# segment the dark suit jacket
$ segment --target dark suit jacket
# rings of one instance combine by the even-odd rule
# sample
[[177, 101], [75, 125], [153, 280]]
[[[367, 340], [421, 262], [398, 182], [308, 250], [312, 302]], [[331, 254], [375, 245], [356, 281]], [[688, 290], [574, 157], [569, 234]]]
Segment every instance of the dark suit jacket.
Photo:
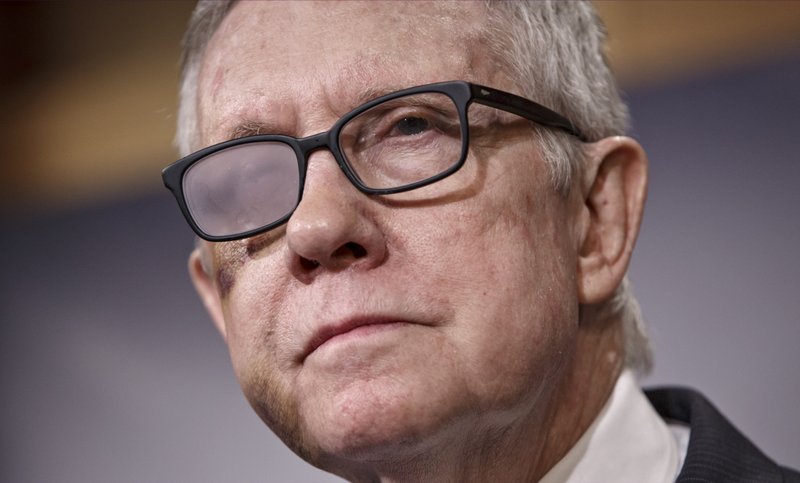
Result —
[[778, 465], [763, 453], [745, 436], [741, 433], [702, 395], [690, 389], [676, 388], [666, 388], [645, 391], [650, 401], [662, 418], [684, 422], [690, 425], [691, 430], [687, 453], [683, 466], [677, 478], [678, 483], [699, 482], [800, 483], [800, 473]]

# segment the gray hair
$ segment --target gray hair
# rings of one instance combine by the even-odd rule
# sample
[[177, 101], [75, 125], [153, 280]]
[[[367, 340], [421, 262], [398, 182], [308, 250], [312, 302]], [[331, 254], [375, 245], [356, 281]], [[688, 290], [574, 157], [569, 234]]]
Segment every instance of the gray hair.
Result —
[[[592, 4], [587, 1], [555, 1], [504, 1], [488, 2], [490, 50], [516, 82], [521, 94], [547, 106], [565, 116], [591, 141], [625, 133], [629, 126], [629, 112], [620, 94], [605, 54], [607, 32]], [[620, 320], [623, 330], [626, 366], [644, 376], [652, 368], [652, 353], [641, 310], [626, 276], [612, 296], [593, 312], [593, 318], [600, 323], [612, 320]], [[574, 176], [579, 175], [585, 158], [582, 144], [574, 137], [559, 130], [537, 129], [544, 157], [550, 164], [553, 187], [566, 194], [573, 185]]]
[[[520, 94], [547, 106], [571, 120], [588, 139], [595, 140], [624, 133], [629, 125], [628, 110], [621, 98], [604, 53], [607, 32], [592, 5], [585, 1], [487, 1], [489, 50], [516, 83]], [[193, 12], [184, 38], [176, 146], [182, 155], [187, 155], [199, 145], [197, 115], [198, 78], [205, 48], [234, 3], [233, 1], [201, 0]], [[622, 324], [624, 336], [625, 365], [642, 374], [649, 372], [652, 362], [652, 356], [641, 311], [626, 276], [611, 298], [591, 311], [596, 322], [619, 320]], [[536, 128], [543, 154], [551, 168], [552, 184], [557, 191], [567, 195], [580, 173], [585, 158], [582, 144], [574, 137], [559, 130]]]

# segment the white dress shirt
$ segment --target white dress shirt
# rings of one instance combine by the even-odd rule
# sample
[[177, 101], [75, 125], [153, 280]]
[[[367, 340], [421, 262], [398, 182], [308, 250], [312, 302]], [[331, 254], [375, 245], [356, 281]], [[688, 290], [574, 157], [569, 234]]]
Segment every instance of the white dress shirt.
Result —
[[688, 443], [689, 427], [680, 423], [668, 424], [657, 414], [638, 385], [632, 372], [625, 369], [618, 379], [610, 397], [596, 419], [569, 452], [541, 479], [540, 483], [666, 483], [674, 482], [682, 464]]

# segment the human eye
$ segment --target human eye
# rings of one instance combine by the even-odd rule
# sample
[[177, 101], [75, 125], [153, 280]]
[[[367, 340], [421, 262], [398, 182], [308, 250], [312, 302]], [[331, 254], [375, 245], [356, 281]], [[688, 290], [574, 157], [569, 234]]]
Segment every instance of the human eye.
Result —
[[422, 116], [405, 116], [394, 124], [393, 131], [396, 135], [410, 136], [423, 134], [426, 131], [431, 128], [432, 124], [429, 120]]
[[453, 120], [451, 114], [438, 109], [434, 106], [402, 106], [385, 110], [373, 118], [370, 123], [364, 125], [358, 138], [359, 145], [363, 148], [367, 148], [388, 143], [393, 144], [399, 144], [431, 142], [438, 136], [451, 134], [457, 122]]
[[432, 142], [438, 137], [445, 135], [452, 130], [453, 122], [442, 113], [428, 107], [415, 107], [411, 109], [406, 108], [395, 110], [385, 115], [369, 129], [365, 130], [363, 139], [369, 146], [380, 145], [396, 145], [400, 146], [421, 145]]
[[365, 184], [373, 188], [395, 187], [429, 178], [445, 170], [458, 161], [462, 148], [460, 117], [455, 104], [448, 96], [438, 93], [425, 93], [393, 99], [377, 105], [353, 118], [341, 130], [339, 140], [344, 155], [352, 169]]
[[440, 94], [422, 94], [388, 101], [365, 112], [350, 122], [345, 130], [354, 151], [365, 151], [379, 147], [384, 148], [391, 146], [401, 147], [420, 146], [430, 143], [443, 136], [460, 136], [459, 117], [452, 101], [447, 96]]

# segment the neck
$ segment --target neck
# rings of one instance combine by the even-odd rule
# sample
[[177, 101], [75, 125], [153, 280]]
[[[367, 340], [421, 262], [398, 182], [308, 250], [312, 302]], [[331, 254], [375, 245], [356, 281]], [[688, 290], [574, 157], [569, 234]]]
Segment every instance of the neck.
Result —
[[547, 401], [539, 401], [547, 409], [534, 411], [501, 425], [480, 423], [480, 414], [458, 426], [405, 458], [397, 459], [397, 453], [382, 461], [341, 472], [350, 481], [404, 482], [409, 481], [454, 482], [509, 481], [537, 481], [564, 456], [596, 418], [607, 400], [622, 369], [623, 360], [621, 323], [615, 322], [598, 323], [585, 313], [578, 332], [572, 356]]
[[586, 308], [583, 315], [575, 349], [570, 368], [553, 400], [552, 413], [548, 427], [547, 437], [535, 472], [535, 478], [529, 481], [537, 481], [567, 453], [596, 418], [609, 398], [623, 367], [624, 360], [622, 324], [615, 320], [597, 321], [593, 314], [594, 308]]

